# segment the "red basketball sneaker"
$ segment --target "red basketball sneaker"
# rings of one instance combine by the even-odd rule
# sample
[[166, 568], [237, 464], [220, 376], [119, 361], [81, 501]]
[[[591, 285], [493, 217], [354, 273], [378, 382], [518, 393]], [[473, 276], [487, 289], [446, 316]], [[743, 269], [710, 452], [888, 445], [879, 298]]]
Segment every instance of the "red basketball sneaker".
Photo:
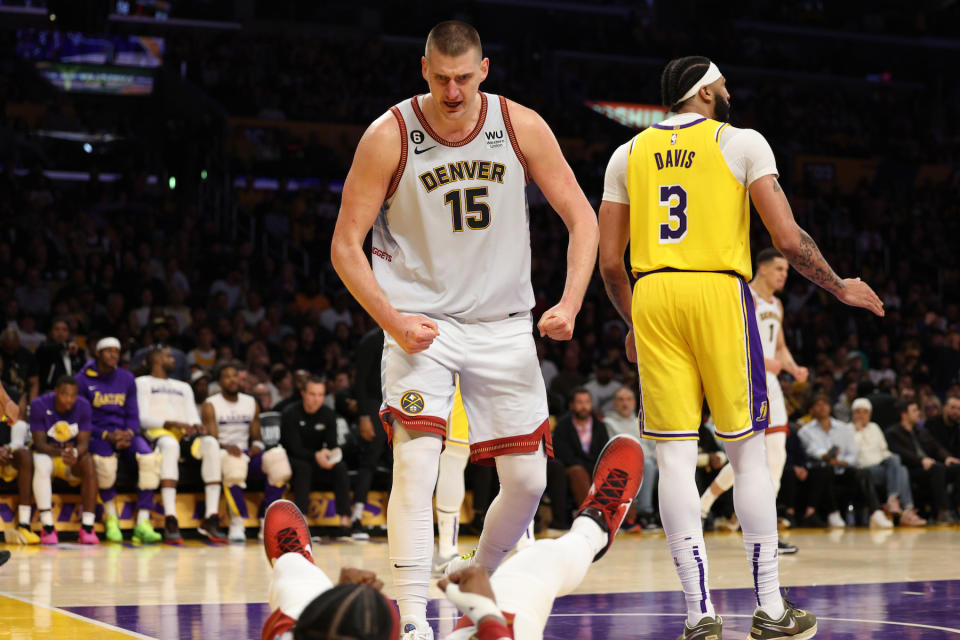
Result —
[[313, 562], [310, 534], [305, 518], [293, 502], [281, 499], [274, 502], [266, 509], [264, 527], [264, 549], [267, 557], [271, 564], [284, 553], [298, 553]]
[[634, 436], [627, 434], [620, 434], [609, 440], [602, 451], [593, 472], [593, 480], [589, 493], [577, 512], [576, 517], [584, 516], [593, 519], [608, 535], [608, 545], [594, 557], [594, 561], [599, 560], [608, 550], [642, 483], [644, 463], [644, 455], [640, 443]]

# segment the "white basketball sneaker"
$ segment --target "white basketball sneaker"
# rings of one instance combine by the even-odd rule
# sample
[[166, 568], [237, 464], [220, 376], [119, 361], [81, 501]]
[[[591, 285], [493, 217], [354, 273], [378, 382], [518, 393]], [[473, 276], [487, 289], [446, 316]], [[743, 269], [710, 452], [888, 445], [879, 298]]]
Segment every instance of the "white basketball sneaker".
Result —
[[448, 576], [452, 574], [465, 569], [475, 564], [476, 549], [475, 549], [466, 554], [456, 556], [444, 564], [440, 565], [440, 569], [442, 576]]
[[243, 519], [238, 517], [233, 517], [230, 523], [228, 533], [228, 538], [229, 542], [246, 542], [246, 535]]
[[402, 631], [401, 640], [434, 640], [434, 634], [432, 629], [424, 619], [413, 616], [402, 616], [400, 626]]

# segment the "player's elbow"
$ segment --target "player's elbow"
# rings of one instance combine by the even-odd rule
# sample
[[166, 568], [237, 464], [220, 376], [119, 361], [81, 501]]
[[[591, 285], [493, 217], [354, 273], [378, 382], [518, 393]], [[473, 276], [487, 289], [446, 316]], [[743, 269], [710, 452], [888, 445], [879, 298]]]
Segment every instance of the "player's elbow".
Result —
[[798, 256], [801, 248], [801, 236], [799, 227], [794, 226], [794, 228], [775, 233], [771, 233], [771, 238], [774, 245], [790, 263]]
[[622, 256], [615, 256], [607, 255], [601, 251], [599, 263], [599, 269], [601, 277], [604, 282], [613, 282], [625, 278], [626, 272]]

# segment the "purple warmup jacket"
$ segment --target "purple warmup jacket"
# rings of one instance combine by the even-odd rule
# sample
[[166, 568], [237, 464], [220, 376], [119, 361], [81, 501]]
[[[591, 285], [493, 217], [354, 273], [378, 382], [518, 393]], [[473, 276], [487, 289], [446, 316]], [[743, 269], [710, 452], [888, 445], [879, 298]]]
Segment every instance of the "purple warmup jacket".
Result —
[[62, 413], [58, 412], [55, 407], [55, 392], [48, 392], [37, 397], [31, 402], [30, 411], [30, 428], [32, 432], [46, 432], [49, 441], [64, 445], [75, 442], [78, 432], [92, 431], [91, 418], [91, 408], [89, 402], [83, 397], [78, 397], [76, 402], [70, 411]]
[[92, 408], [93, 438], [102, 438], [105, 432], [120, 429], [131, 429], [136, 436], [140, 433], [140, 427], [135, 378], [129, 371], [119, 368], [104, 376], [98, 373], [95, 362], [91, 359], [75, 377], [79, 385], [79, 396], [88, 400]]

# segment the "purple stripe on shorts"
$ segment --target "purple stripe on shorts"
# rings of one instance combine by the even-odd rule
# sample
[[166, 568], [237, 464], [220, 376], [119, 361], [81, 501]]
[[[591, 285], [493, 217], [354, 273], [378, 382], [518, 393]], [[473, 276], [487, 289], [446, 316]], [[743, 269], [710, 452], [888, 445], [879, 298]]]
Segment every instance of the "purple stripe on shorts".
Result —
[[764, 360], [761, 340], [756, 319], [756, 313], [753, 298], [744, 279], [740, 277], [739, 282], [744, 312], [744, 322], [746, 329], [747, 357], [747, 372], [750, 384], [750, 408], [753, 431], [765, 430], [769, 425], [769, 405], [767, 400], [766, 379]]
[[759, 558], [761, 550], [761, 544], [755, 542], [754, 547], [752, 561], [753, 573], [754, 589], [757, 605], [760, 606], [758, 577], [759, 565]]

